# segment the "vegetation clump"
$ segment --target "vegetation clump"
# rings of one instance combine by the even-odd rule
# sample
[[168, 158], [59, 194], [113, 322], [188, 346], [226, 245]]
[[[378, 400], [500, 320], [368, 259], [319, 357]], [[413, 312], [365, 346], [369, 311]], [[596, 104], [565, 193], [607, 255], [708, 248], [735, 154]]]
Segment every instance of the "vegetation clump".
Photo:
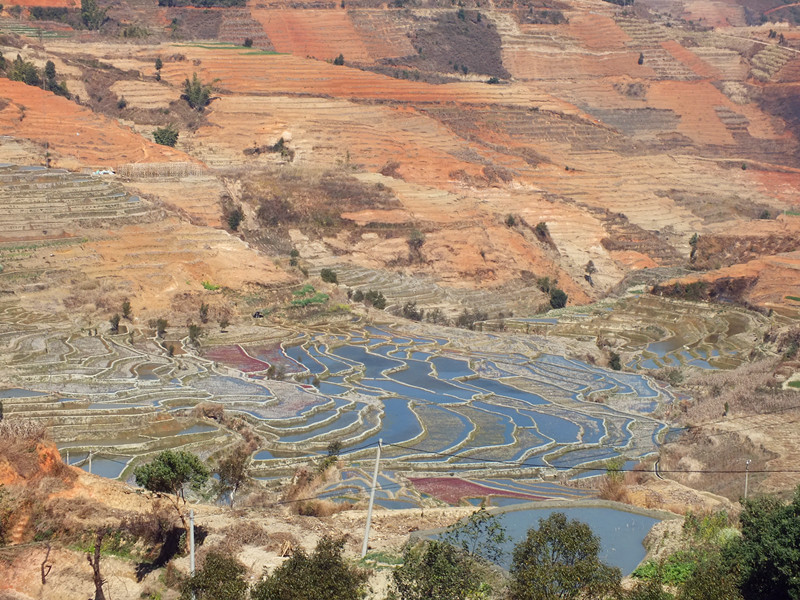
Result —
[[274, 570], [271, 575], [264, 574], [261, 579], [253, 588], [251, 594], [252, 600], [318, 600], [322, 597], [326, 600], [360, 600], [366, 596], [366, 585], [368, 574], [364, 571], [347, 563], [343, 556], [344, 540], [325, 536], [320, 540], [312, 554], [308, 555], [301, 549], [297, 550], [290, 559]]
[[179, 132], [177, 128], [174, 124], [169, 124], [165, 126], [155, 129], [153, 133], [154, 140], [157, 144], [173, 147], [176, 145], [179, 136]]
[[207, 105], [211, 102], [211, 95], [213, 92], [213, 83], [205, 83], [200, 80], [196, 72], [194, 72], [191, 80], [187, 78], [184, 83], [184, 90], [181, 97], [188, 103], [190, 107], [201, 113]]

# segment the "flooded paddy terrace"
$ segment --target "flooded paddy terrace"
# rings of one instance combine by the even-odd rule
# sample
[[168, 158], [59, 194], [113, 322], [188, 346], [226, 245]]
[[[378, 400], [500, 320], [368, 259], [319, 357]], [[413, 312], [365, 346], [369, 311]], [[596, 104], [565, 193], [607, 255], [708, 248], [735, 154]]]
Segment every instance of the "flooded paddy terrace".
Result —
[[[160, 342], [144, 333], [73, 332], [51, 319], [8, 306], [0, 308], [0, 393], [7, 416], [23, 415], [44, 422], [69, 462], [88, 467], [88, 451], [93, 451], [93, 470], [108, 477], [129, 478], [133, 465], [166, 448], [185, 448], [207, 457], [238, 441], [235, 433], [217, 423], [193, 415], [196, 404], [213, 401], [250, 422], [265, 441], [253, 457], [254, 470], [261, 478], [289, 475], [301, 459], [324, 454], [330, 441], [340, 441], [347, 468], [323, 493], [328, 498], [357, 500], [365, 496], [377, 441], [383, 441], [382, 472], [376, 503], [387, 508], [417, 506], [428, 496], [450, 503], [489, 501], [497, 505], [536, 499], [582, 497], [585, 493], [553, 482], [605, 472], [605, 463], [612, 458], [631, 466], [654, 451], [669, 428], [658, 416], [673, 399], [671, 392], [636, 371], [613, 371], [556, 353], [555, 330], [567, 341], [589, 335], [589, 326], [604, 335], [624, 336], [642, 349], [639, 359], [628, 361], [631, 369], [647, 367], [647, 361], [702, 360], [719, 367], [737, 360], [736, 343], [751, 327], [734, 311], [680, 316], [681, 307], [662, 311], [658, 325], [621, 328], [613, 310], [602, 310], [580, 317], [561, 315], [556, 322], [536, 322], [534, 326], [550, 328], [545, 339], [535, 331], [492, 334], [404, 323], [392, 326], [350, 322], [301, 332], [254, 326], [245, 343], [214, 344], [213, 334], [199, 351], [169, 356]], [[619, 303], [623, 321], [635, 310], [655, 312], [650, 297]], [[718, 320], [730, 324], [724, 332]]]

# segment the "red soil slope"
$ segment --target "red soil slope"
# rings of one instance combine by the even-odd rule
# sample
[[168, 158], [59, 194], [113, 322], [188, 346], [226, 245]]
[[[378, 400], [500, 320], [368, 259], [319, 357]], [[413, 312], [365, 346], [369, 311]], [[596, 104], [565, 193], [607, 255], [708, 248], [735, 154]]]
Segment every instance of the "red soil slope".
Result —
[[308, 56], [320, 59], [333, 59], [341, 53], [348, 60], [363, 62], [369, 61], [370, 57], [366, 47], [345, 10], [295, 10], [291, 9], [269, 10], [255, 8], [250, 11], [254, 18], [260, 22], [277, 52], [293, 54], [299, 56]]
[[178, 161], [185, 162], [194, 161], [188, 155], [168, 147], [150, 142], [108, 118], [97, 114], [66, 99], [25, 84], [0, 78], [0, 134], [27, 139], [42, 145], [49, 144], [49, 151], [53, 158], [54, 165], [75, 168], [79, 166], [113, 166], [125, 163]]

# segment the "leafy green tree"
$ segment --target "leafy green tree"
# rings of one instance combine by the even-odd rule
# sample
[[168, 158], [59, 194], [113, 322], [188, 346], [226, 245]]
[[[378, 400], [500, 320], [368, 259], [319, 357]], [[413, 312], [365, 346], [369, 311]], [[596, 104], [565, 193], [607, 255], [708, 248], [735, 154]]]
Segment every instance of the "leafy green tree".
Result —
[[45, 67], [45, 78], [49, 81], [55, 81], [56, 75], [56, 70], [54, 62], [51, 60], [47, 60]]
[[[678, 600], [741, 600], [742, 596], [739, 591], [736, 579], [729, 566], [724, 564], [718, 550], [703, 552], [697, 558], [691, 573], [681, 587], [677, 596]], [[779, 596], [757, 596], [761, 598], [779, 598]]]
[[758, 497], [744, 501], [744, 510], [740, 516], [742, 537], [724, 549], [723, 554], [740, 574], [740, 589], [745, 600], [766, 599], [777, 600], [800, 599], [800, 486], [797, 486], [791, 503], [785, 504], [773, 496]]
[[320, 273], [320, 278], [321, 276], [322, 281], [334, 284], [338, 284], [338, 279], [337, 275], [335, 271], [329, 268], [323, 268]]
[[552, 287], [549, 292], [550, 298], [550, 305], [553, 309], [557, 309], [565, 307], [568, 301], [568, 297], [566, 293], [562, 290], [558, 288]]
[[8, 73], [8, 79], [15, 81], [20, 81], [28, 85], [37, 86], [41, 85], [41, 79], [38, 71], [33, 63], [23, 60], [18, 53], [17, 56], [14, 60]]
[[216, 552], [209, 552], [205, 560], [203, 568], [197, 571], [194, 576], [186, 580], [181, 587], [182, 592], [180, 600], [246, 600], [249, 587], [245, 579], [247, 568], [238, 561]]
[[251, 600], [360, 600], [366, 596], [367, 573], [347, 563], [342, 556], [344, 539], [334, 539], [327, 536], [321, 539], [310, 557], [301, 549], [270, 575], [264, 574], [251, 591]]
[[363, 299], [365, 303], [369, 303], [375, 308], [379, 310], [385, 309], [387, 301], [382, 292], [373, 290], [368, 290], [364, 295]]
[[504, 526], [496, 515], [482, 507], [467, 518], [459, 521], [448, 528], [441, 538], [445, 542], [462, 551], [473, 558], [495, 563], [500, 563], [506, 553], [502, 546], [509, 539]]
[[190, 107], [200, 112], [210, 103], [213, 90], [213, 82], [210, 84], [203, 83], [199, 78], [195, 72], [191, 80], [187, 78], [184, 83], [184, 91], [182, 98], [187, 101]]
[[134, 476], [137, 484], [152, 492], [168, 494], [168, 498], [176, 510], [184, 528], [188, 531], [186, 520], [182, 508], [186, 505], [185, 490], [187, 485], [194, 489], [198, 489], [205, 484], [209, 477], [210, 473], [208, 469], [195, 454], [185, 451], [164, 450], [160, 453], [150, 462], [139, 466], [134, 469]]
[[106, 13], [106, 9], [101, 9], [95, 0], [81, 0], [81, 8], [80, 13], [83, 24], [90, 30], [97, 30], [104, 24], [107, 19]]
[[510, 600], [603, 599], [618, 592], [621, 576], [619, 569], [607, 566], [599, 560], [600, 541], [588, 525], [576, 520], [567, 520], [565, 513], [555, 512], [545, 519], [539, 519], [539, 529], [530, 528], [526, 538], [514, 548], [511, 570]]
[[392, 572], [392, 587], [401, 600], [464, 600], [475, 597], [481, 587], [481, 579], [474, 560], [447, 542], [433, 540], [422, 544], [408, 545], [403, 554], [403, 565]]
[[219, 497], [226, 496], [230, 499], [231, 508], [233, 509], [236, 493], [250, 481], [250, 453], [244, 444], [240, 444], [221, 460], [216, 471], [219, 478], [216, 488]]
[[173, 124], [169, 124], [165, 126], [158, 128], [153, 131], [153, 137], [155, 142], [161, 145], [172, 147], [176, 145], [179, 134], [177, 127]]

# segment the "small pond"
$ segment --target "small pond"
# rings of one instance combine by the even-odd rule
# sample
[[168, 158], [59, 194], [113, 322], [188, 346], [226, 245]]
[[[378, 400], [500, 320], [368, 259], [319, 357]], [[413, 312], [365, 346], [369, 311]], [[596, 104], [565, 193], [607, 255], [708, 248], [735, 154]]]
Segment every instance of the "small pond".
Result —
[[646, 552], [642, 541], [659, 519], [655, 517], [611, 508], [594, 506], [546, 508], [530, 508], [532, 504], [528, 503], [522, 506], [516, 506], [498, 514], [511, 540], [503, 546], [507, 552], [502, 566], [510, 568], [512, 548], [526, 537], [528, 529], [538, 527], [539, 520], [548, 518], [554, 512], [564, 512], [568, 519], [581, 521], [589, 525], [601, 541], [600, 559], [607, 564], [618, 567], [624, 576], [629, 575], [645, 557]]

